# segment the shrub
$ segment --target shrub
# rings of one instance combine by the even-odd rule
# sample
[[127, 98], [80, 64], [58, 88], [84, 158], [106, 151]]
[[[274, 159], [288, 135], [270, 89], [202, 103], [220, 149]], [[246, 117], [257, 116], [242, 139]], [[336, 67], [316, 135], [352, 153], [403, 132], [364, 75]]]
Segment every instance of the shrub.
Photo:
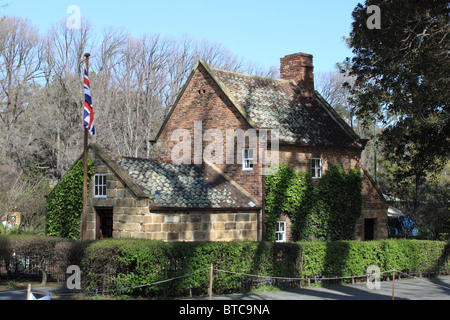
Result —
[[37, 267], [41, 275], [41, 281], [44, 286], [47, 281], [47, 274], [49, 266], [53, 266], [58, 270], [65, 272], [66, 268], [71, 264], [79, 264], [81, 261], [81, 257], [83, 249], [83, 244], [72, 240], [45, 236], [29, 235], [0, 235], [0, 265], [3, 265], [8, 272], [11, 272], [12, 263], [17, 266], [16, 264], [27, 260], [27, 264], [22, 267], [33, 266]]

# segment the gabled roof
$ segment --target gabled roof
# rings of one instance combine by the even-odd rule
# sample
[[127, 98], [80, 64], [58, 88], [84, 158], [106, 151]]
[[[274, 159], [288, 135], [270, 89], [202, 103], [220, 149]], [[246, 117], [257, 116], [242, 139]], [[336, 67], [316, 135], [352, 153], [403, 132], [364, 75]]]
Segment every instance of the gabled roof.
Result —
[[323, 98], [316, 90], [310, 95], [305, 95], [299, 87], [293, 81], [247, 75], [223, 70], [210, 68], [206, 62], [200, 60], [192, 71], [190, 75], [155, 139], [157, 140], [187, 87], [195, 71], [202, 66], [214, 80], [218, 86], [233, 104], [252, 128], [257, 129], [279, 129], [281, 143], [289, 143], [301, 145], [360, 148], [364, 148], [364, 142], [359, 137]]
[[359, 147], [359, 138], [317, 92], [307, 96], [302, 91], [293, 81], [252, 76], [216, 69], [212, 69], [215, 75], [228, 89], [235, 98], [251, 120], [261, 129], [279, 129], [280, 134], [279, 141], [304, 145], [341, 147]]
[[152, 207], [197, 209], [212, 208], [224, 209], [229, 208], [256, 208], [258, 204], [256, 199], [222, 173], [206, 163], [201, 165], [185, 164], [176, 164], [169, 162], [148, 159], [117, 156], [105, 153], [99, 146], [92, 143], [91, 147], [124, 182], [136, 196], [152, 198]]
[[192, 208], [237, 208], [241, 207], [250, 208], [251, 199], [219, 173], [212, 169], [209, 165], [177, 164], [170, 162], [124, 157], [116, 158], [117, 163], [121, 166], [140, 187], [146, 194], [152, 194], [153, 206], [163, 207]]

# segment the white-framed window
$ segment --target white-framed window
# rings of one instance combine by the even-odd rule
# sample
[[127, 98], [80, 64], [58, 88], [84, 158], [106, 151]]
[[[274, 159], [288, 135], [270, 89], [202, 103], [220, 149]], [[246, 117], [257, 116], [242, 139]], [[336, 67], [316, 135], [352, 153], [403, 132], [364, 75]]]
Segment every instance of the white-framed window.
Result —
[[244, 150], [243, 148], [242, 159], [242, 170], [245, 171], [252, 171], [254, 168], [254, 150], [251, 148], [245, 148]]
[[312, 158], [311, 161], [311, 174], [312, 178], [321, 178], [321, 159], [319, 158]]
[[276, 227], [276, 232], [275, 230], [276, 238], [276, 242], [286, 242], [286, 221], [278, 221]]
[[95, 174], [94, 179], [94, 198], [106, 198], [107, 196], [107, 181], [106, 174]]

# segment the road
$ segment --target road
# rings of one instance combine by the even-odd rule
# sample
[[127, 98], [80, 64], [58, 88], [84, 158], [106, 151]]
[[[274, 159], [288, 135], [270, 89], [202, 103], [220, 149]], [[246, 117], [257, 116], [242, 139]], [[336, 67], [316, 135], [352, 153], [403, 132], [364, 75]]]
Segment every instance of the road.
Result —
[[[392, 281], [382, 281], [380, 284], [380, 289], [369, 289], [366, 283], [362, 283], [350, 285], [338, 285], [327, 287], [315, 287], [300, 289], [294, 289], [242, 294], [236, 294], [213, 296], [213, 300], [392, 300]], [[421, 278], [396, 280], [394, 284], [394, 300], [450, 300], [450, 276], [435, 278]], [[202, 297], [201, 299], [205, 301], [209, 297]]]

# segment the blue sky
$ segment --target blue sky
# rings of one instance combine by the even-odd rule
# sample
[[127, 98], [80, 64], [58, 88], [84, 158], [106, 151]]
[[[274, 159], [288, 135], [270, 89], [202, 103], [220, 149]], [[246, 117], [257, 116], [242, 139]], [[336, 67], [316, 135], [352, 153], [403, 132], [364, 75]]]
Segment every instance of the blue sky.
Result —
[[352, 54], [341, 38], [349, 35], [352, 20], [351, 13], [359, 1], [355, 0], [275, 0], [268, 1], [240, 0], [212, 1], [198, 0], [168, 0], [164, 1], [122, 0], [5, 0], [9, 5], [0, 12], [6, 15], [15, 15], [28, 18], [43, 33], [54, 23], [67, 19], [70, 15], [66, 11], [71, 4], [80, 7], [82, 17], [87, 17], [97, 30], [101, 31], [104, 26], [122, 26], [134, 36], [139, 36], [145, 33], [158, 33], [162, 35], [180, 36], [186, 34], [198, 40], [206, 39], [221, 43], [233, 53], [267, 67], [274, 66], [279, 67], [279, 59], [285, 55], [298, 52], [304, 52], [314, 55], [315, 72], [326, 72], [332, 70], [337, 62], [341, 62]]

